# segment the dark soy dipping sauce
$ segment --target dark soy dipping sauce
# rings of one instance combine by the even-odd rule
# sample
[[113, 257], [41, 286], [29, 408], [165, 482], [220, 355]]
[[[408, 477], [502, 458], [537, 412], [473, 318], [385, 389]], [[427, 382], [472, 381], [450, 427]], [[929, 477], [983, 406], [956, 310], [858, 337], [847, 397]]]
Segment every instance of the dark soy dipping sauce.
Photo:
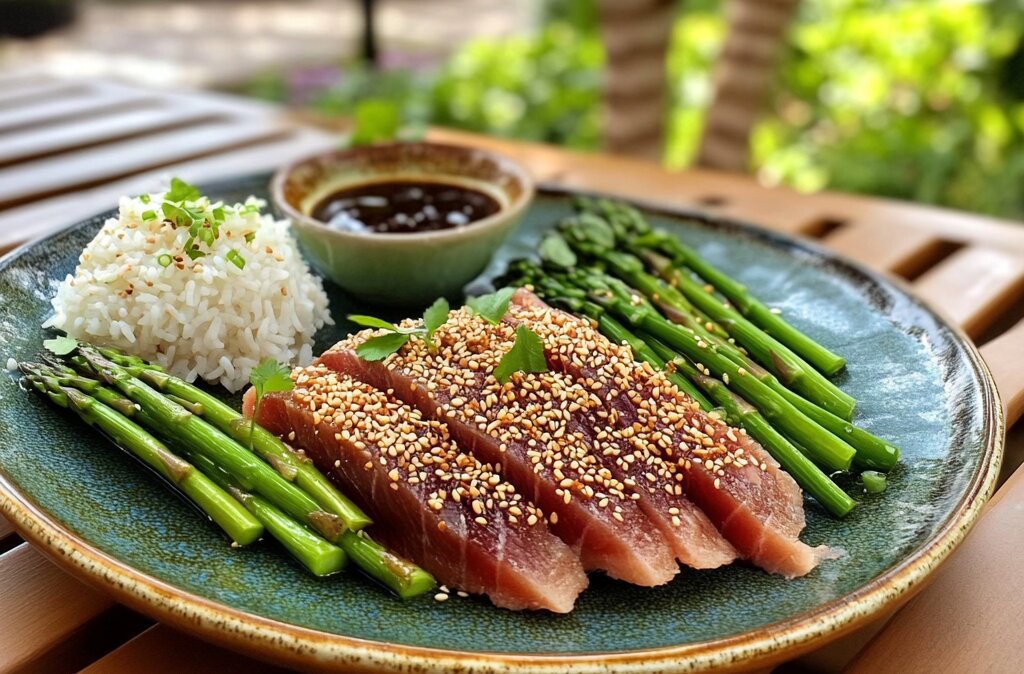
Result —
[[439, 182], [409, 180], [368, 183], [343, 188], [321, 199], [312, 209], [311, 216], [342, 231], [384, 233], [405, 233], [435, 231], [461, 227], [494, 214], [500, 210], [500, 204], [495, 198], [482, 191], [461, 185]]

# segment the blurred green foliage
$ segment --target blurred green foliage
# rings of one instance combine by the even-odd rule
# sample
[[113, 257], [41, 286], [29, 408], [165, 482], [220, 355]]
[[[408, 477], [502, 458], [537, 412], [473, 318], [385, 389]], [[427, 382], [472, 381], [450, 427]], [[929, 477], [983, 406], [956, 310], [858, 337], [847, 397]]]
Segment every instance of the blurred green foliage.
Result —
[[752, 144], [754, 163], [763, 179], [812, 190], [824, 187], [934, 203], [1018, 218], [1024, 217], [1024, 55], [1024, 8], [1019, 1], [889, 2], [882, 0], [816, 0], [806, 3], [801, 19], [792, 32], [771, 115], [757, 128]]
[[[802, 190], [838, 189], [934, 203], [1015, 218], [1024, 218], [1024, 0], [804, 0], [781, 64], [773, 98], [752, 139], [752, 169], [764, 182], [788, 184]], [[592, 0], [549, 0], [541, 27], [533, 36], [467, 42], [438, 70], [431, 72], [345, 70], [338, 83], [310, 100], [323, 113], [357, 115], [359, 106], [388, 106], [404, 119], [586, 149], [600, 145], [600, 82], [603, 54]], [[665, 165], [675, 168], [688, 165], [695, 153], [712, 90], [711, 73], [726, 31], [721, 0], [685, 0], [675, 22], [666, 68], [670, 93], [666, 121]], [[276, 83], [257, 83], [256, 90], [276, 98], [288, 96]]]

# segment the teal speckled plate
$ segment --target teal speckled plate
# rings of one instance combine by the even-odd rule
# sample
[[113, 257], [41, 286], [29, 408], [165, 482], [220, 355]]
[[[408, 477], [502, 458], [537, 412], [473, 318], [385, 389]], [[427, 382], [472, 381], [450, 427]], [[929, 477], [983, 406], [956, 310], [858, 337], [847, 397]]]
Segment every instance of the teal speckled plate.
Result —
[[[683, 571], [669, 586], [640, 589], [595, 575], [574, 612], [566, 616], [500, 610], [479, 598], [399, 601], [353, 572], [323, 580], [310, 577], [270, 541], [240, 551], [136, 463], [79, 422], [19, 388], [13, 377], [0, 379], [0, 510], [28, 540], [71, 570], [142, 612], [233, 648], [302, 667], [400, 671], [677, 671], [764, 664], [807, 650], [904, 601], [964, 537], [993, 488], [1002, 449], [1002, 419], [995, 388], [974, 347], [961, 334], [894, 283], [816, 247], [736, 223], [651, 210], [652, 221], [675, 232], [782, 311], [791, 321], [850, 361], [838, 382], [860, 401], [856, 422], [902, 447], [904, 459], [883, 496], [860, 496], [861, 506], [841, 522], [809, 503], [805, 542], [826, 543], [845, 553], [802, 579], [787, 581], [741, 564], [712, 571]], [[16, 251], [0, 261], [0, 357], [33, 358], [46, 334], [38, 327], [50, 313], [49, 298], [108, 214], [102, 214]], [[481, 278], [496, 275], [507, 260], [531, 253], [544, 229], [570, 210], [565, 194], [541, 193], [518, 231]], [[266, 175], [211, 186], [206, 193], [230, 200], [266, 193]], [[319, 334], [319, 347], [326, 347], [351, 329], [341, 319], [355, 308], [336, 287], [328, 287], [338, 325]]]

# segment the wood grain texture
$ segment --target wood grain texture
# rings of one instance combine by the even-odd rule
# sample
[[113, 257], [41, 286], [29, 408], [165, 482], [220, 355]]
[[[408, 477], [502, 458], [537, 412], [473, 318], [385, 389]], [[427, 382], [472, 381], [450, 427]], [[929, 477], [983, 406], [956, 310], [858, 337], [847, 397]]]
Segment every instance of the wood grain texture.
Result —
[[1008, 427], [1013, 426], [1024, 414], [1024, 320], [981, 348], [981, 352], [993, 375], [1001, 395]]
[[128, 109], [137, 109], [143, 107], [153, 107], [158, 100], [147, 92], [130, 91], [110, 92], [101, 96], [90, 90], [81, 90], [72, 95], [50, 100], [45, 100], [32, 105], [26, 105], [5, 109], [0, 108], [0, 133], [7, 133], [45, 127], [57, 123], [91, 118], [114, 111]]
[[0, 542], [2, 542], [15, 534], [14, 530], [10, 523], [4, 518], [0, 515]]
[[971, 336], [977, 336], [1001, 314], [1024, 297], [1024, 254], [981, 246], [972, 246], [959, 251], [921, 276], [914, 284], [915, 292], [944, 312], [946, 316], [959, 325]]
[[952, 244], [931, 233], [902, 226], [870, 221], [845, 224], [824, 238], [823, 242], [830, 248], [870, 267], [905, 277], [912, 277], [928, 269]]
[[80, 83], [72, 81], [48, 80], [17, 87], [0, 89], [0, 109], [9, 109], [32, 104], [40, 101], [57, 99], [72, 95], [76, 92], [85, 91], [88, 87]]
[[98, 117], [71, 120], [63, 124], [25, 130], [0, 136], [0, 166], [54, 154], [71, 151], [190, 125], [215, 119], [218, 114], [210, 110], [180, 106], [115, 110]]
[[248, 674], [276, 674], [288, 671], [226, 650], [206, 643], [165, 626], [157, 625], [146, 631], [83, 670], [81, 674], [125, 674], [131, 672], [145, 672], [149, 674], [178, 674], [185, 671], [191, 674], [222, 674], [226, 672], [244, 672]]
[[99, 184], [144, 171], [178, 163], [189, 159], [212, 155], [259, 141], [287, 136], [287, 129], [267, 121], [244, 121], [233, 120], [212, 122], [196, 126], [108, 144], [97, 147], [0, 169], [0, 208], [26, 203], [63, 192]]
[[0, 556], [0, 672], [42, 671], [49, 668], [45, 663], [52, 663], [51, 652], [81, 643], [74, 635], [115, 605], [111, 599], [67, 575], [25, 543]]
[[252, 143], [244, 147], [159, 168], [89, 189], [76, 191], [0, 212], [0, 254], [23, 242], [60, 229], [91, 215], [115, 207], [121, 195], [157, 190], [166, 185], [170, 176], [177, 176], [194, 183], [202, 183], [237, 175], [241, 172], [256, 172], [271, 171], [280, 165], [336, 145], [336, 139], [328, 134], [310, 130], [293, 130], [285, 137]]

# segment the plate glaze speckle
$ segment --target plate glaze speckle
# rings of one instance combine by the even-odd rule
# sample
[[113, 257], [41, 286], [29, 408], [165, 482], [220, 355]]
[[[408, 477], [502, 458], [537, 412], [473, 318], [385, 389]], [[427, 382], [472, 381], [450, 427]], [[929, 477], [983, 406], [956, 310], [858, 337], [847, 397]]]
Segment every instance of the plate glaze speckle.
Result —
[[[860, 507], [839, 522], [808, 501], [806, 543], [827, 543], [843, 554], [802, 579], [787, 581], [741, 564], [711, 571], [683, 570], [669, 586], [647, 590], [593, 575], [574, 612], [565, 616], [499, 610], [478, 598], [399, 601], [354, 572], [325, 579], [311, 578], [270, 541], [237, 551], [211, 526], [131, 459], [69, 415], [18, 389], [13, 377], [0, 380], [0, 509], [31, 542], [136, 608], [236, 648], [305, 667], [467, 668], [494, 671], [523, 669], [677, 671], [782, 658], [848, 628], [906, 597], [964, 536], [992, 489], [1001, 452], [1002, 422], [993, 384], [975, 349], [957, 332], [894, 284], [811, 246], [738, 224], [652, 211], [651, 221], [680, 235], [813, 337], [847, 357], [850, 365], [836, 380], [859, 401], [855, 422], [901, 446], [903, 459], [882, 496], [859, 496]], [[13, 253], [0, 263], [0, 357], [32, 358], [45, 336], [39, 326], [50, 313], [49, 298], [108, 214], [103, 214]], [[513, 258], [530, 254], [545, 229], [571, 210], [567, 195], [548, 191], [540, 195], [517, 232], [477, 283], [481, 288]], [[325, 348], [351, 330], [342, 317], [355, 310], [377, 312], [348, 301], [339, 289], [327, 284], [336, 325], [317, 334], [318, 348]], [[266, 175], [213, 185], [205, 192], [228, 201], [266, 192]]]

